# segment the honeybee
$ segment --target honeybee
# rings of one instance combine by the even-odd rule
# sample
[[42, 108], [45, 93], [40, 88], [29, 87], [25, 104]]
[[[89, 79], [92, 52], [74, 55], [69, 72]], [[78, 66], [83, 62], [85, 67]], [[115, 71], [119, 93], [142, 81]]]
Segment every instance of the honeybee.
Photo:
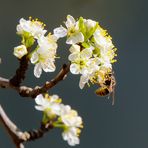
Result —
[[105, 73], [105, 77], [103, 81], [99, 83], [100, 87], [96, 90], [96, 94], [100, 96], [107, 96], [108, 94], [109, 98], [111, 94], [112, 96], [112, 104], [113, 106], [115, 101], [114, 97], [114, 93], [116, 82], [115, 76], [114, 75], [112, 71], [110, 72], [106, 74]]

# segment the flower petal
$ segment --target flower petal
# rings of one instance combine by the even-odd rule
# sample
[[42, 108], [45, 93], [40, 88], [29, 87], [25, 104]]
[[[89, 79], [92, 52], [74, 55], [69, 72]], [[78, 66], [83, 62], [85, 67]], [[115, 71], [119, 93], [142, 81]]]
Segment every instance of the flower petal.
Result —
[[90, 19], [89, 19], [85, 21], [85, 24], [89, 31], [92, 27], [93, 29], [96, 25], [96, 22]]
[[73, 53], [69, 55], [68, 58], [69, 60], [73, 62], [78, 60], [79, 58], [80, 60], [80, 54], [78, 53]]
[[53, 61], [46, 61], [48, 62], [41, 63], [42, 67], [45, 72], [52, 72], [56, 70], [54, 69], [56, 69], [54, 64]]
[[75, 136], [75, 137], [72, 138], [68, 140], [68, 144], [71, 146], [75, 146], [75, 145], [80, 143], [80, 142], [79, 138]]
[[55, 28], [53, 32], [54, 32], [54, 36], [58, 38], [58, 39], [63, 37], [67, 35], [67, 28], [66, 30], [63, 26], [59, 26], [61, 27]]
[[75, 145], [80, 143], [80, 141], [76, 134], [77, 130], [77, 128], [73, 127], [71, 128], [69, 128], [68, 131], [64, 131], [62, 134], [63, 139], [68, 142], [69, 145], [71, 146], [75, 146]]
[[31, 60], [30, 58], [31, 62], [32, 64], [33, 62], [33, 64], [37, 62], [39, 58], [37, 52], [34, 52], [31, 56]]
[[86, 83], [88, 82], [89, 78], [85, 76], [81, 76], [80, 79], [79, 85], [80, 89], [83, 89]]
[[44, 110], [44, 107], [42, 106], [35, 106], [36, 111], [37, 110], [42, 111]]
[[44, 98], [42, 94], [41, 94], [39, 95], [35, 98], [35, 100], [36, 104], [41, 105], [43, 104], [44, 100]]
[[51, 99], [51, 103], [53, 100], [53, 102], [59, 99], [59, 96], [57, 95], [52, 95]]
[[76, 52], [80, 52], [80, 46], [75, 44], [73, 44], [70, 48], [69, 50], [71, 53]]
[[77, 32], [79, 33], [76, 33], [72, 35], [67, 39], [66, 43], [69, 44], [75, 44], [81, 42], [85, 41], [84, 40], [84, 37], [82, 33], [81, 32]]
[[74, 63], [70, 65], [70, 70], [72, 74], [79, 74], [80, 72], [80, 66], [77, 64]]
[[69, 28], [74, 27], [74, 26], [76, 22], [75, 20], [71, 15], [67, 15], [67, 21], [65, 23], [66, 27]]
[[81, 51], [81, 58], [87, 58], [87, 59], [91, 57], [92, 57], [92, 48], [87, 48]]
[[40, 63], [39, 63], [35, 65], [34, 69], [34, 73], [35, 77], [39, 78], [40, 77], [42, 73], [42, 69]]

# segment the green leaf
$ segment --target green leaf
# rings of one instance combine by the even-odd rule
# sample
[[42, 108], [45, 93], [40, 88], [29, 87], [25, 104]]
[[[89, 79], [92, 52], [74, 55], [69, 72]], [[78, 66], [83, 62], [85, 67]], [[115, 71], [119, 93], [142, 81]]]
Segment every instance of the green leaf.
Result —
[[98, 27], [98, 23], [96, 23], [95, 27], [93, 27], [89, 30], [87, 30], [86, 36], [86, 40], [90, 38], [91, 36], [92, 38], [92, 36]]
[[35, 40], [33, 36], [29, 33], [28, 32], [24, 32], [22, 36], [22, 44], [24, 44], [28, 49], [30, 47], [34, 44]]
[[86, 36], [86, 26], [85, 26], [83, 17], [80, 17], [78, 21], [79, 25], [79, 29], [81, 33], [82, 32], [85, 38]]
[[95, 48], [93, 51], [93, 54], [97, 55], [98, 58], [100, 55], [100, 49], [99, 48]]
[[43, 114], [42, 123], [45, 124], [49, 122], [49, 118], [46, 113], [45, 111]]
[[82, 45], [84, 48], [89, 48], [90, 47], [89, 43], [85, 42], [83, 42]]
[[26, 40], [25, 44], [27, 48], [32, 46], [33, 45], [35, 41], [33, 37], [31, 37], [27, 39]]

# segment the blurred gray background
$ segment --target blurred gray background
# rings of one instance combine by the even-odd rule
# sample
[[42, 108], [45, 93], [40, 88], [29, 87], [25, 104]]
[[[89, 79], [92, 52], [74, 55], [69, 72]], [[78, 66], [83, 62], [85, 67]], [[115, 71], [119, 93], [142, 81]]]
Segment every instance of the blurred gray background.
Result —
[[[148, 49], [147, 45], [148, 39], [147, 34], [148, 36], [148, 0], [39, 0], [27, 0], [23, 1], [19, 0], [0, 0], [0, 56], [2, 59], [2, 63], [0, 66], [0, 75], [8, 78], [12, 76], [18, 66], [18, 61], [12, 54], [14, 47], [20, 44], [20, 39], [16, 34], [16, 26], [20, 18], [23, 17], [27, 19], [30, 16], [36, 17], [43, 21], [47, 25], [47, 29], [51, 31], [62, 23], [66, 19], [66, 15], [70, 14], [76, 18], [81, 16], [99, 21], [102, 26], [107, 29], [113, 38], [114, 43], [118, 49], [118, 61], [114, 66], [117, 82], [115, 101], [115, 105], [111, 106], [111, 101], [106, 98], [97, 97], [94, 93], [95, 87], [87, 88], [80, 90], [78, 86], [79, 76], [77, 76], [70, 74], [65, 81], [59, 83], [57, 86], [50, 90], [51, 93], [56, 94], [63, 98], [63, 102], [66, 104], [70, 104], [74, 109], [78, 110], [79, 114], [83, 117], [84, 123], [84, 128], [81, 135], [81, 144], [75, 147], [79, 148], [148, 148], [148, 142], [148, 79], [148, 68], [147, 63]], [[27, 98], [22, 98], [13, 90], [8, 90], [0, 89], [0, 102], [9, 116], [22, 130], [26, 130], [39, 127], [42, 114], [34, 109], [35, 101]], [[45, 80], [50, 79], [56, 74], [63, 63], [67, 62], [68, 48], [70, 46], [65, 45], [65, 39], [61, 39], [59, 42], [58, 54], [61, 58], [57, 60], [56, 64], [58, 65], [55, 73], [43, 74], [40, 79], [36, 79], [33, 75], [33, 66], [30, 66], [27, 72], [27, 78], [23, 84], [32, 86], [44, 84]], [[69, 148], [68, 144], [61, 138], [61, 130], [57, 129], [54, 129], [43, 138], [26, 144], [26, 148]], [[4, 129], [0, 126], [0, 148], [15, 148], [9, 137]]]

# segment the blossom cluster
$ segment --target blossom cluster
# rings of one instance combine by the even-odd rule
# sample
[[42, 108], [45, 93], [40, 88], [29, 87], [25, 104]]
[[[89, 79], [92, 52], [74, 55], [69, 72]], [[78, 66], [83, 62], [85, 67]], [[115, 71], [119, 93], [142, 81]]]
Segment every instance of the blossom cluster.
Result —
[[[117, 61], [114, 59], [116, 55], [116, 49], [112, 42], [112, 38], [108, 35], [107, 31], [102, 28], [99, 23], [93, 20], [89, 19], [85, 19], [82, 17], [76, 20], [70, 15], [68, 15], [64, 28], [61, 24], [61, 26], [53, 30], [53, 36], [50, 32], [47, 36], [46, 34], [47, 30], [43, 29], [45, 25], [41, 22], [37, 20], [31, 20], [33, 19], [26, 20], [21, 18], [17, 27], [17, 34], [22, 36], [22, 44], [14, 48], [14, 54], [17, 58], [21, 59], [26, 54], [30, 60], [32, 64], [35, 64], [34, 70], [34, 74], [38, 79], [41, 75], [43, 70], [46, 72], [52, 72], [56, 70], [55, 62], [57, 46], [57, 40], [60, 38], [67, 37], [66, 44], [72, 45], [69, 47], [70, 54], [68, 58], [71, 63], [70, 70], [72, 74], [80, 74], [80, 80], [79, 85], [82, 90], [85, 85], [90, 83], [88, 82], [94, 83], [98, 83], [103, 80], [105, 73], [112, 70], [112, 64]], [[31, 51], [29, 47], [33, 46], [35, 41], [37, 42], [36, 48]]]
[[61, 103], [61, 99], [56, 95], [48, 96], [50, 95], [46, 94], [44, 96], [40, 94], [35, 99], [36, 104], [38, 104], [34, 107], [38, 110], [43, 111], [44, 115], [43, 116], [43, 121], [41, 121], [45, 124], [50, 121], [53, 121], [53, 126], [56, 127], [61, 128], [64, 130], [62, 134], [63, 139], [68, 142], [68, 143], [70, 146], [74, 146], [80, 143], [79, 137], [80, 131], [81, 133], [82, 123], [82, 119], [75, 110], [71, 109], [72, 108], [68, 105], [65, 105]]
[[[47, 30], [44, 29], [45, 24], [44, 24], [36, 19], [37, 20], [32, 20], [31, 18], [28, 20], [21, 18], [16, 28], [17, 30], [17, 34], [21, 36], [22, 38], [22, 40], [21, 45], [18, 46], [14, 48], [14, 55], [19, 59], [20, 59], [24, 56], [27, 55], [27, 58], [29, 58], [32, 64], [35, 64], [34, 71], [34, 75], [38, 78], [41, 76], [42, 72], [42, 70], [46, 72], [51, 72], [55, 71], [55, 67], [56, 68], [54, 63], [55, 61], [57, 45], [57, 40], [55, 36], [50, 33], [47, 34], [49, 35], [45, 35], [47, 31]], [[36, 48], [31, 50], [31, 48], [35, 42], [37, 43]]]
[[65, 27], [61, 26], [57, 28], [54, 29], [54, 35], [58, 38], [67, 37], [66, 43], [71, 45], [70, 50], [69, 48], [70, 54], [68, 58], [71, 62], [70, 70], [72, 74], [81, 74], [79, 85], [81, 89], [86, 85], [84, 84], [89, 84], [89, 81], [93, 83], [97, 83], [102, 80], [106, 71], [111, 71], [112, 69], [112, 64], [116, 61], [114, 58], [116, 55], [115, 50], [116, 52], [116, 49], [113, 44], [112, 42], [112, 38], [108, 35], [107, 31], [102, 28], [101, 27], [98, 22], [94, 21], [90, 19], [85, 19], [81, 17], [77, 20], [76, 20], [70, 15], [68, 15], [65, 23]]
[[[21, 44], [14, 48], [13, 54], [20, 60], [24, 57], [34, 65], [34, 76], [38, 78], [42, 75], [42, 71], [47, 72], [54, 72], [56, 68], [55, 63], [56, 54], [58, 45], [57, 44], [58, 39], [66, 37], [66, 44], [70, 44], [68, 60], [70, 61], [70, 72], [76, 75], [80, 75], [79, 88], [83, 89], [86, 84], [95, 83], [100, 84], [101, 87], [106, 88], [112, 91], [115, 81], [111, 75], [112, 69], [112, 64], [117, 61], [115, 60], [116, 54], [116, 49], [112, 42], [112, 39], [108, 33], [100, 26], [98, 22], [90, 19], [85, 19], [82, 17], [75, 19], [69, 14], [66, 21], [63, 26], [58, 27], [53, 30], [53, 34], [50, 33], [46, 34], [48, 30], [45, 30], [45, 24], [36, 19], [29, 18], [29, 21], [22, 18], [19, 21], [19, 23], [16, 28], [18, 35], [22, 37]], [[56, 95], [49, 96], [48, 94], [39, 94], [35, 99], [36, 104], [38, 104], [34, 107], [38, 110], [43, 112], [43, 116], [42, 123], [46, 125], [49, 121], [55, 127], [63, 129], [62, 136], [64, 140], [68, 142], [69, 145], [74, 146], [80, 143], [79, 136], [82, 126], [82, 118], [78, 115], [77, 111], [73, 110], [69, 105], [65, 105], [61, 102], [62, 100]], [[112, 77], [108, 79], [109, 86], [105, 87], [105, 76]]]

